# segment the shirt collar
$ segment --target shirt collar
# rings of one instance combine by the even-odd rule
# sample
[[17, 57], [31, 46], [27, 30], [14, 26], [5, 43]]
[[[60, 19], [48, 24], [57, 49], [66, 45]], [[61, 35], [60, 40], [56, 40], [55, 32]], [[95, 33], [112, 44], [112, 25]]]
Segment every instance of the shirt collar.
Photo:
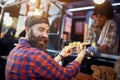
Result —
[[19, 38], [19, 44], [23, 46], [31, 47], [28, 40], [26, 39], [21, 38], [20, 40]]

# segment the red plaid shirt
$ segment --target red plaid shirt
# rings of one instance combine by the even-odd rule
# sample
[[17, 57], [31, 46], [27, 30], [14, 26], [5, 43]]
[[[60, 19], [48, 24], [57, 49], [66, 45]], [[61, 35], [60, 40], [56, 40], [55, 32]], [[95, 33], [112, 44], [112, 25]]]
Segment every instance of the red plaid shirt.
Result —
[[37, 48], [31, 47], [27, 40], [21, 39], [20, 40], [20, 44], [15, 47], [10, 53], [7, 60], [5, 73], [6, 77], [6, 80], [68, 80], [72, 78], [72, 77], [76, 75], [77, 71], [78, 73], [80, 69], [80, 64], [78, 62], [74, 61], [70, 63], [65, 67], [60, 66], [57, 62], [56, 62], [47, 54], [43, 51]]

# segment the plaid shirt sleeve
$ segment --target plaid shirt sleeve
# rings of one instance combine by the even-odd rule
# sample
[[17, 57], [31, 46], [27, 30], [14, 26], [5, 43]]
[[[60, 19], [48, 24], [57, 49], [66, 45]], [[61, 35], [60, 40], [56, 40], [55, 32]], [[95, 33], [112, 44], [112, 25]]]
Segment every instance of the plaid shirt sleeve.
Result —
[[34, 72], [37, 76], [38, 75], [42, 76], [43, 79], [56, 80], [68, 80], [75, 76], [78, 71], [79, 73], [80, 68], [80, 64], [78, 62], [74, 61], [70, 63], [65, 67], [60, 66], [58, 63], [57, 63], [49, 56], [44, 52], [39, 53], [37, 54], [41, 56], [36, 56], [34, 70], [35, 68]]

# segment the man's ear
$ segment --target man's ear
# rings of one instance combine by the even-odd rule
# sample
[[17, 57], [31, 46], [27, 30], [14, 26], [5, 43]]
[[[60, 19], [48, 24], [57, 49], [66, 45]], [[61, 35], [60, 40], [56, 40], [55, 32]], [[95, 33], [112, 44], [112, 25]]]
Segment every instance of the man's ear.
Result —
[[25, 32], [28, 32], [30, 28], [27, 26], [25, 28]]

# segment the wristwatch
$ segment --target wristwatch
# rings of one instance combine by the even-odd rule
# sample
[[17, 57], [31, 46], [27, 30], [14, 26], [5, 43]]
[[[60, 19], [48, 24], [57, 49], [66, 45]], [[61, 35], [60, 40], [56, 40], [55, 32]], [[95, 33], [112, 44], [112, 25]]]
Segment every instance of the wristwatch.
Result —
[[61, 59], [61, 61], [65, 59], [65, 57], [60, 54], [59, 55]]

